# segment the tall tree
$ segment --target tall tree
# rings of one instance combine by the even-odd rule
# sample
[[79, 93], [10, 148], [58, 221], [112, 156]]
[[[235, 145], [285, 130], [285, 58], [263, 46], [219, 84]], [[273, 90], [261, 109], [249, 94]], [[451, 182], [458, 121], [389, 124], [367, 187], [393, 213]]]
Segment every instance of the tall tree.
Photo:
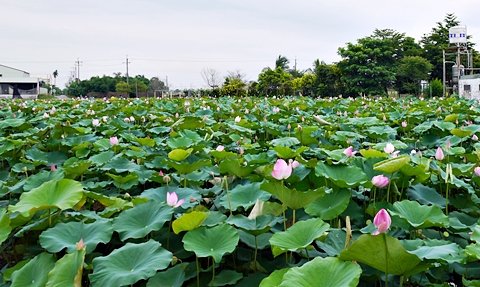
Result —
[[285, 71], [288, 71], [289, 69], [289, 61], [285, 56], [279, 55], [275, 62], [275, 68], [281, 68]]
[[[443, 79], [443, 49], [449, 46], [449, 28], [460, 25], [460, 23], [457, 18], [454, 14], [447, 14], [443, 22], [437, 22], [435, 26], [430, 33], [424, 35], [420, 41], [424, 51], [423, 57], [427, 59], [433, 66], [431, 74], [431, 78]], [[451, 61], [455, 61], [455, 56], [447, 56], [447, 60]]]
[[344, 74], [344, 78], [352, 94], [369, 95], [387, 94], [387, 89], [395, 80], [395, 74], [394, 70], [395, 58], [393, 57], [395, 52], [390, 40], [371, 37], [366, 37], [358, 40], [357, 44], [347, 43], [347, 47], [343, 48], [339, 48], [338, 53], [344, 59], [337, 64]]
[[429, 74], [433, 66], [429, 61], [424, 58], [417, 56], [408, 56], [401, 59], [397, 68], [397, 83], [402, 84], [397, 87], [400, 93], [409, 93], [417, 95], [421, 93], [421, 80], [429, 80]]
[[257, 88], [261, 94], [271, 96], [284, 95], [288, 95], [292, 93], [291, 85], [292, 75], [287, 72], [280, 67], [273, 70], [269, 68], [264, 69], [258, 76], [258, 84]]

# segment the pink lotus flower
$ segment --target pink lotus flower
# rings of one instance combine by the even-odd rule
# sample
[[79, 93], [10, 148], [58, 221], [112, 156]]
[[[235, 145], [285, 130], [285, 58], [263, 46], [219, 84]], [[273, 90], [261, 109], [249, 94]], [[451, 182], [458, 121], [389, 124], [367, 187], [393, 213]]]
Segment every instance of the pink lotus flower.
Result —
[[234, 123], [237, 123], [241, 121], [241, 117], [239, 116], [237, 116], [234, 121], [236, 122]]
[[387, 231], [391, 224], [391, 218], [387, 211], [385, 209], [381, 209], [376, 215], [373, 222], [375, 226], [377, 229], [377, 231], [373, 232], [372, 235], [377, 235], [381, 233], [385, 233]]
[[294, 169], [300, 165], [300, 163], [296, 160], [293, 161], [291, 158], [289, 161], [289, 165], [291, 165], [292, 169]]
[[450, 148], [451, 146], [450, 140], [447, 140], [446, 144], [446, 148]]
[[349, 147], [342, 152], [347, 156], [354, 156], [357, 152], [358, 151], [353, 151], [353, 146], [351, 146]]
[[407, 127], [407, 122], [405, 121], [404, 120], [401, 124], [402, 127], [405, 128]]
[[222, 145], [220, 145], [216, 148], [217, 149], [215, 150], [220, 152], [224, 150], [226, 148]]
[[113, 146], [118, 144], [119, 142], [117, 137], [115, 136], [113, 137], [111, 137], [110, 140], [110, 144]]
[[443, 151], [441, 147], [438, 147], [436, 152], [435, 155], [435, 159], [440, 161], [444, 159], [444, 155]]
[[100, 123], [98, 119], [93, 119], [92, 121], [92, 125], [95, 126], [95, 127], [100, 125]]
[[387, 143], [384, 149], [385, 153], [386, 153], [390, 154], [394, 152], [395, 148], [393, 145], [394, 144], [388, 143]]
[[169, 193], [171, 192], [167, 192], [167, 204], [175, 208], [179, 207], [185, 200], [186, 199], [182, 199], [178, 200], [178, 197], [176, 193], [175, 192]]
[[475, 167], [474, 170], [475, 175], [479, 177], [480, 177], [480, 167]]
[[274, 168], [272, 172], [272, 175], [275, 179], [280, 180], [286, 179], [291, 176], [292, 170], [292, 166], [291, 164], [287, 164], [284, 159], [278, 159], [274, 166]]
[[51, 167], [51, 171], [56, 171], [56, 167], [55, 164], [52, 164]]
[[158, 175], [162, 177], [164, 176], [163, 172], [164, 171], [160, 170]]
[[474, 141], [478, 141], [478, 139], [477, 135], [474, 134], [472, 137], [473, 142]]
[[377, 187], [382, 188], [386, 186], [389, 182], [389, 178], [383, 175], [376, 175], [378, 176], [374, 176], [371, 181], [372, 181], [373, 185]]

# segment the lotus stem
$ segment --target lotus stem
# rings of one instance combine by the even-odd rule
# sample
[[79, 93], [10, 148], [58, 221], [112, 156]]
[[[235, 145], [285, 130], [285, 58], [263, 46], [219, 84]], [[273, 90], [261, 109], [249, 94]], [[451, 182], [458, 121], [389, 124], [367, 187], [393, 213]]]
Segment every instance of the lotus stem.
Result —
[[215, 277], [215, 261], [213, 257], [212, 258], [212, 285], [213, 285]]
[[398, 286], [403, 287], [404, 278], [403, 274], [400, 278], [400, 285]]
[[197, 277], [197, 287], [200, 287], [200, 281], [199, 274], [200, 272], [199, 267], [198, 256], [196, 256], [196, 261]]
[[449, 213], [448, 212], [449, 196], [449, 185], [447, 181], [446, 190], [446, 213], [447, 217]]
[[228, 177], [224, 176], [224, 180], [225, 188], [227, 195], [228, 204], [229, 206], [230, 216], [232, 216], [232, 209], [230, 196], [228, 186], [227, 178]]
[[255, 238], [255, 245], [254, 260], [254, 272], [257, 272], [257, 260], [258, 244], [258, 240], [256, 235]]
[[385, 265], [386, 269], [385, 274], [385, 281], [386, 285], [384, 286], [388, 287], [388, 255], [388, 246], [386, 240], [387, 240], [386, 235], [385, 233], [381, 233], [383, 237], [385, 246], [386, 253], [385, 251]]
[[295, 224], [296, 216], [296, 211], [297, 210], [293, 209], [293, 217], [292, 221], [293, 219], [292, 225]]
[[286, 225], [286, 215], [285, 211], [284, 194], [284, 183], [282, 179], [282, 209], [284, 225], [284, 230], [285, 232], [287, 228]]

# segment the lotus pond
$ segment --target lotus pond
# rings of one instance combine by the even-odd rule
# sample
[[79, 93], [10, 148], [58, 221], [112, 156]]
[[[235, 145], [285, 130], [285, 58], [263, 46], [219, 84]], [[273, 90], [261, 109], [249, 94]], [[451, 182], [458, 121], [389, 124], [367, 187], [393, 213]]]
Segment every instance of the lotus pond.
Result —
[[480, 143], [480, 109], [477, 102], [454, 97], [430, 99], [414, 98], [236, 98], [137, 99], [0, 101], [0, 229], [2, 286], [148, 286], [454, 286], [480, 286], [480, 228], [477, 224], [480, 212]]

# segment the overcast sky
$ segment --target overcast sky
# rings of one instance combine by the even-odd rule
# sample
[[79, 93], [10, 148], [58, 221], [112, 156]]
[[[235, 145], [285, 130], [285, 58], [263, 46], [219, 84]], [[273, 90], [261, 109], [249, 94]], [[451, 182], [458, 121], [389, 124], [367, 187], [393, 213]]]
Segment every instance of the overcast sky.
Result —
[[290, 67], [297, 61], [297, 69], [309, 69], [316, 59], [329, 63], [340, 61], [337, 49], [372, 34], [375, 29], [392, 29], [418, 40], [444, 19], [447, 13], [454, 13], [462, 25], [467, 25], [467, 34], [471, 35], [476, 49], [480, 50], [479, 0], [405, 0], [401, 1], [377, 0], [289, 0], [168, 0], [83, 0], [79, 1], [59, 0], [26, 1], [12, 0], [0, 0], [0, 64], [23, 70], [33, 74], [52, 74], [54, 70], [58, 71], [57, 86], [63, 88], [73, 72], [78, 57], [80, 63], [80, 79], [88, 79], [93, 76], [112, 75], [116, 72], [126, 73], [126, 56], [129, 61], [129, 76], [140, 74], [148, 78], [156, 76], [163, 80], [167, 78], [171, 88], [200, 88], [206, 85], [200, 74], [203, 68], [213, 68], [223, 75], [230, 71], [239, 70], [246, 75], [247, 80], [255, 80], [264, 67], [274, 67], [275, 60], [280, 54], [290, 59]]

